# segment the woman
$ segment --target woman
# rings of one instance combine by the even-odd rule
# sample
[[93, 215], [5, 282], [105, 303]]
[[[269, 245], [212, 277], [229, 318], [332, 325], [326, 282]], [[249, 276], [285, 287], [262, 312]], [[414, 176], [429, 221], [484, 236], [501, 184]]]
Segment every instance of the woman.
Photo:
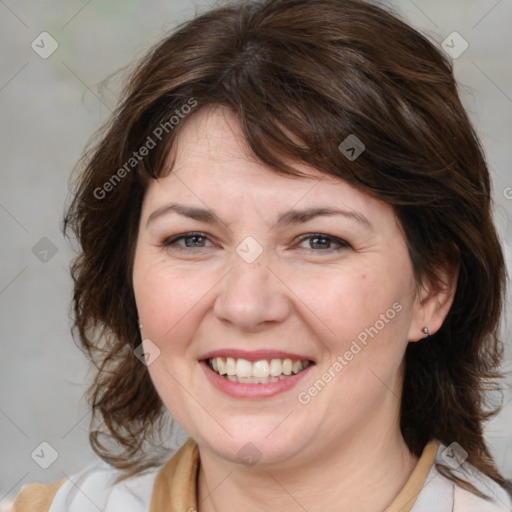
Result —
[[[503, 346], [497, 337], [504, 287], [505, 264], [492, 222], [489, 176], [479, 143], [458, 97], [450, 64], [430, 42], [386, 10], [360, 0], [268, 0], [218, 8], [191, 21], [156, 46], [135, 70], [115, 115], [81, 173], [64, 225], [78, 236], [82, 252], [73, 263], [75, 328], [83, 346], [99, 369], [89, 394], [96, 423], [90, 436], [93, 448], [107, 463], [46, 487], [34, 484], [21, 490], [15, 511], [121, 511], [342, 510], [373, 512], [511, 511], [512, 485], [499, 474], [486, 446], [482, 429], [485, 419], [484, 384], [496, 379]], [[168, 411], [190, 437], [172, 458], [164, 449]]]

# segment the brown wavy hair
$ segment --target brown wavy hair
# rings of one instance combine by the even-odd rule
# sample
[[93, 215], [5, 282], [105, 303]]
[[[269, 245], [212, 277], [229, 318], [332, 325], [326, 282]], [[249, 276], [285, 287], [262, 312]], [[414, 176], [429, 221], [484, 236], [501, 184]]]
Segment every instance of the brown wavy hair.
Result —
[[[164, 162], [179, 132], [199, 109], [207, 105], [225, 105], [238, 117], [248, 144], [259, 160], [282, 174], [302, 175], [284, 161], [301, 161], [373, 195], [393, 207], [405, 233], [417, 283], [425, 279], [439, 279], [441, 269], [457, 266], [460, 271], [453, 305], [441, 329], [424, 341], [409, 343], [405, 356], [405, 372], [401, 411], [401, 432], [411, 452], [419, 457], [427, 441], [458, 442], [469, 454], [467, 461], [511, 492], [512, 485], [499, 474], [484, 440], [482, 424], [499, 410], [488, 411], [485, 390], [496, 387], [504, 345], [498, 337], [506, 277], [504, 260], [491, 215], [490, 178], [480, 143], [458, 96], [450, 61], [427, 39], [384, 7], [359, 0], [266, 0], [223, 5], [183, 24], [151, 49], [131, 73], [117, 109], [81, 161], [72, 199], [64, 218], [63, 233], [74, 232], [81, 250], [72, 263], [74, 324], [73, 331], [98, 371], [88, 392], [93, 414], [90, 439], [94, 452], [128, 476], [157, 463], [158, 439], [164, 433], [166, 411], [143, 364], [134, 356], [134, 348], [141, 343], [132, 283], [132, 266], [142, 199], [149, 179], [165, 175]], [[337, 147], [352, 133], [365, 144], [365, 151], [352, 162]], [[479, 491], [443, 466], [438, 469], [458, 484], [481, 496]]]

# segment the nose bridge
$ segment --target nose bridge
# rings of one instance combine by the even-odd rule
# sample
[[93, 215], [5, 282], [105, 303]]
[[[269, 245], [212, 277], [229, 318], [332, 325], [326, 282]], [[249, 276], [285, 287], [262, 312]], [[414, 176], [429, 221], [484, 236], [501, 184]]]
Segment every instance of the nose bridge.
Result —
[[[249, 240], [246, 247], [243, 242], [238, 248], [233, 260], [232, 267], [223, 280], [220, 292], [216, 299], [214, 310], [218, 318], [227, 321], [241, 329], [246, 330], [258, 329], [269, 322], [278, 322], [283, 321], [289, 310], [289, 302], [283, 287], [270, 269], [270, 260], [262, 251], [253, 261], [254, 251]], [[251, 258], [245, 257], [252, 252]], [[246, 253], [243, 249], [249, 249]]]

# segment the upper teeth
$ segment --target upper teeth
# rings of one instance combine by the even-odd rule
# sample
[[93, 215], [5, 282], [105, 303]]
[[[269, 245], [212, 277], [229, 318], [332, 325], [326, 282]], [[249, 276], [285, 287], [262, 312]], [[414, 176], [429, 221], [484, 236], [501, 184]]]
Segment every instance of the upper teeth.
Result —
[[221, 375], [235, 376], [244, 378], [257, 377], [255, 378], [277, 377], [283, 374], [286, 376], [298, 373], [310, 364], [309, 360], [276, 359], [266, 360], [260, 360], [252, 362], [241, 358], [238, 359], [232, 358], [215, 357], [208, 360], [213, 370]]

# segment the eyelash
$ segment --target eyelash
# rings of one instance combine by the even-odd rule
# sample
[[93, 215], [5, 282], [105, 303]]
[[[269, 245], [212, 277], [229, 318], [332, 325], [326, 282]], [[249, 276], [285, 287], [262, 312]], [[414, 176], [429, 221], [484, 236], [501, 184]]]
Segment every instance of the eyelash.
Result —
[[[204, 249], [208, 247], [185, 247], [177, 245], [178, 241], [196, 237], [208, 239], [206, 234], [199, 232], [191, 232], [166, 239], [160, 244], [164, 249], [173, 246], [173, 249], [184, 252], [194, 251], [196, 249]], [[329, 253], [340, 251], [352, 247], [347, 242], [339, 238], [321, 233], [311, 233], [300, 237], [299, 242], [300, 244], [305, 240], [318, 238], [328, 240], [337, 244], [338, 244], [338, 248], [319, 249], [321, 250], [310, 249], [311, 251]]]

